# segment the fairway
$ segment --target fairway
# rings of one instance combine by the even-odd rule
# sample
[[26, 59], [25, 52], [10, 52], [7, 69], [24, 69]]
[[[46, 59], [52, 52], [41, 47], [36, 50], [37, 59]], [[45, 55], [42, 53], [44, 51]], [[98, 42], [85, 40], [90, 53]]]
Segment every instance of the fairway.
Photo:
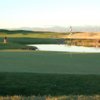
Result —
[[[12, 96], [13, 95], [23, 95], [27, 96], [32, 95], [43, 95], [41, 96], [48, 95], [56, 96], [69, 95], [95, 95], [100, 94], [100, 63], [99, 58], [100, 60], [100, 55], [99, 53], [95, 54], [89, 53], [91, 54], [81, 53], [73, 53], [57, 52], [53, 52], [33, 51], [15, 51], [11, 50], [7, 51], [8, 50], [4, 51], [0, 51], [0, 94], [5, 96], [8, 95]], [[92, 74], [97, 74], [95, 75], [90, 75]]]
[[74, 53], [50, 52], [30, 51], [20, 52], [14, 51], [16, 52], [2, 51], [4, 52], [0, 52], [0, 72], [19, 72], [42, 73], [50, 73], [67, 74], [100, 74], [100, 54], [98, 53], [92, 54], [91, 52], [90, 54], [86, 53]]

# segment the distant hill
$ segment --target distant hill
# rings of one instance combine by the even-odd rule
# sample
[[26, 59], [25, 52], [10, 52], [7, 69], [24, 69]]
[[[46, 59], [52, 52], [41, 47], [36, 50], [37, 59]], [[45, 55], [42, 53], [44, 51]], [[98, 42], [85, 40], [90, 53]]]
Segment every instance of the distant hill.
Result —
[[4, 29], [0, 29], [0, 32], [5, 33], [29, 33], [27, 32], [31, 33], [33, 31], [27, 31], [29, 30], [25, 31], [27, 30], [10, 30]]
[[[54, 27], [46, 27], [42, 28], [36, 27], [31, 28], [27, 27], [19, 28], [20, 29], [26, 30], [39, 31], [43, 31], [56, 32], [69, 32], [69, 27], [71, 26], [67, 27], [69, 26], [65, 27], [56, 26]], [[75, 32], [100, 32], [100, 26], [72, 26], [72, 31]]]
[[[15, 33], [13, 34], [20, 33], [24, 34], [33, 33], [38, 33], [36, 34], [40, 33], [38, 34], [43, 33], [48, 33], [47, 31], [43, 32], [45, 31], [38, 31], [26, 30], [16, 30], [18, 29], [14, 30], [2, 29], [0, 29], [0, 33], [4, 33], [11, 34]], [[50, 33], [52, 32], [48, 32]]]
[[[53, 27], [25, 27], [12, 29], [8, 30], [4, 29], [0, 29], [0, 33], [1, 32], [14, 33], [12, 32], [17, 33], [40, 33], [53, 32], [68, 32], [71, 30], [69, 28], [70, 26], [63, 27], [59, 26], [55, 26]], [[100, 32], [100, 26], [72, 26], [72, 32]]]

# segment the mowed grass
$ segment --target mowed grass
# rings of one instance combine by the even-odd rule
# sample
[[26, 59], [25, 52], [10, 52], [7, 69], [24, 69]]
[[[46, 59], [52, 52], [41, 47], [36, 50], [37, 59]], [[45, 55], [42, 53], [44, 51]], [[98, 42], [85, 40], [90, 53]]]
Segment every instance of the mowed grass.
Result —
[[9, 38], [60, 38], [61, 37], [63, 33], [52, 33], [54, 32], [50, 33], [41, 33], [43, 32], [37, 33], [24, 33], [26, 34], [20, 33], [15, 33], [13, 32], [12, 34], [0, 33], [0, 37], [5, 37], [5, 36]]
[[[64, 39], [58, 39], [48, 38], [42, 39], [44, 38], [8, 38], [8, 43], [15, 43], [23, 45], [32, 44], [63, 44], [64, 43]], [[3, 38], [0, 37], [0, 43], [3, 43]]]
[[99, 58], [100, 60], [100, 54], [83, 54], [73, 53], [51, 52], [30, 51], [22, 52], [24, 51], [19, 52], [15, 51], [13, 53], [12, 49], [10, 53], [10, 51], [0, 51], [0, 95], [4, 96], [9, 95], [13, 96], [14, 95], [22, 95], [26, 96], [33, 95], [37, 96], [35, 95], [45, 96], [43, 95], [50, 96], [48, 95], [54, 96], [73, 95], [99, 95], [100, 93], [100, 63]]
[[42, 52], [38, 51], [24, 52], [13, 52], [1, 51], [0, 54], [0, 72], [23, 72], [40, 73], [51, 73], [68, 74], [99, 74], [100, 76], [100, 54], [98, 53], [91, 54], [85, 53], [73, 53], [57, 52]]

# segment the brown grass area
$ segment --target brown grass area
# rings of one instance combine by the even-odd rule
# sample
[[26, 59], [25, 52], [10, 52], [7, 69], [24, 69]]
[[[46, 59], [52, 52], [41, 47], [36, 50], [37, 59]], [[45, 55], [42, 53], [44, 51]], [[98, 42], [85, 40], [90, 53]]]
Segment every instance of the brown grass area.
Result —
[[83, 32], [81, 33], [74, 33], [71, 35], [62, 35], [61, 38], [66, 38], [79, 39], [100, 39], [100, 32], [93, 33]]
[[26, 96], [28, 97], [22, 96], [3, 96], [5, 97], [1, 96], [0, 95], [0, 100], [100, 100], [100, 95], [89, 96], [79, 95], [71, 95], [67, 96], [54, 96], [56, 97], [48, 96]]

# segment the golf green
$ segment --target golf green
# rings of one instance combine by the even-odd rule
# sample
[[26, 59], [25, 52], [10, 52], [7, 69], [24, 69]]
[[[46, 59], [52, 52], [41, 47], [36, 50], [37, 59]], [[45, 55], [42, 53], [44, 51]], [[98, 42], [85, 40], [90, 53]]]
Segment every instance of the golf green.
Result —
[[89, 53], [74, 53], [56, 52], [46, 52], [34, 51], [16, 52], [18, 51], [12, 52], [7, 51], [3, 51], [1, 52], [0, 53], [0, 72], [20, 72], [43, 73], [51, 73], [68, 74], [100, 74], [100, 54], [98, 53], [93, 53], [95, 54]]

